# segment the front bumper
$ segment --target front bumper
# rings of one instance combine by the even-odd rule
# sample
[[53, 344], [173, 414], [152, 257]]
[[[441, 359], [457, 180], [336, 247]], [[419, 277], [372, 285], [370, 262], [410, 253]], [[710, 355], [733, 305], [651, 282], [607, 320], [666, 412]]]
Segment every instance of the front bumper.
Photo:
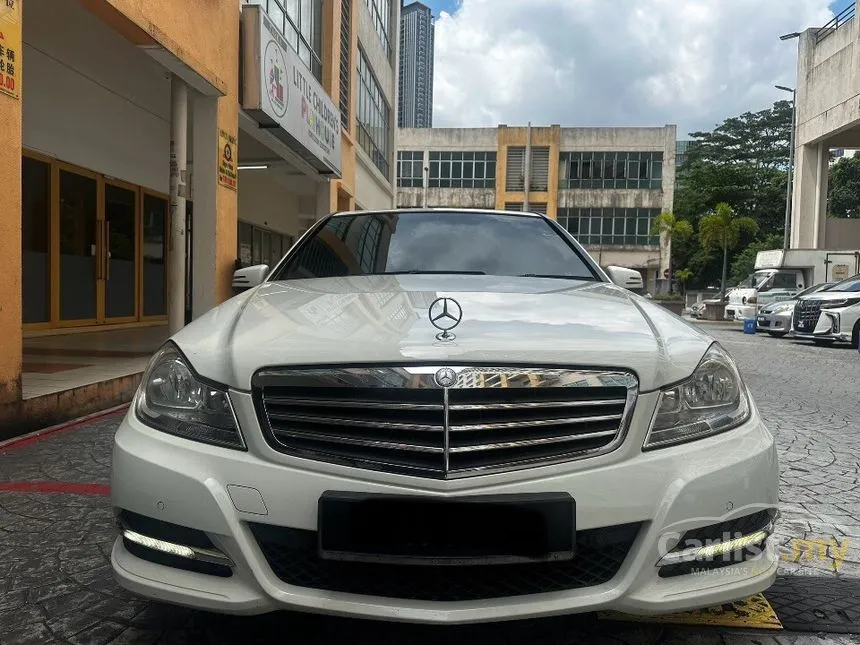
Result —
[[810, 331], [809, 329], [798, 330], [796, 326], [792, 328], [792, 335], [798, 339], [809, 340], [825, 340], [837, 342], [852, 342], [852, 328], [844, 329], [842, 317], [840, 310], [822, 310], [814, 329]]
[[757, 314], [756, 319], [757, 329], [761, 331], [780, 333], [787, 333], [791, 331], [791, 324], [792, 316], [790, 311], [779, 313], [761, 313]]
[[[111, 562], [119, 583], [131, 591], [163, 601], [225, 613], [250, 614], [289, 609], [399, 621], [438, 623], [484, 622], [608, 609], [641, 615], [681, 611], [737, 599], [766, 589], [776, 577], [777, 557], [772, 544], [754, 558], [709, 573], [660, 578], [656, 567], [667, 530], [682, 531], [722, 521], [728, 508], [738, 517], [747, 509], [777, 508], [778, 468], [774, 441], [755, 410], [749, 422], [727, 433], [678, 446], [643, 453], [640, 449], [658, 397], [654, 392], [640, 395], [625, 444], [614, 452], [590, 459], [518, 472], [449, 481], [425, 480], [303, 460], [274, 452], [265, 443], [258, 428], [251, 397], [245, 393], [230, 392], [248, 447], [247, 453], [204, 445], [161, 433], [140, 423], [130, 410], [115, 436], [112, 476], [112, 500], [115, 508], [202, 531], [234, 564], [232, 577], [217, 577], [150, 562], [131, 553], [120, 537], [114, 545]], [[569, 492], [576, 501], [576, 529], [580, 531], [636, 522], [643, 523], [619, 569], [608, 582], [569, 590], [454, 602], [415, 600], [329, 591], [285, 583], [275, 575], [251, 529], [257, 523], [315, 532], [318, 498], [326, 490], [437, 496]]]

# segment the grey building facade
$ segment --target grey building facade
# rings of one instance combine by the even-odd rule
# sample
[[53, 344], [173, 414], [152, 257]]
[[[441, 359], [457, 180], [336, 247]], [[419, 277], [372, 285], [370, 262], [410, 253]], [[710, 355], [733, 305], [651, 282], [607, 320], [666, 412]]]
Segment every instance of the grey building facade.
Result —
[[653, 220], [660, 212], [672, 210], [675, 186], [676, 126], [603, 128], [515, 127], [502, 125], [496, 128], [459, 128], [401, 129], [398, 133], [397, 170], [397, 203], [398, 207], [487, 208], [541, 212], [558, 221], [583, 244], [602, 266], [619, 265], [639, 270], [652, 294], [664, 291], [669, 287], [664, 277], [669, 263], [668, 246], [651, 232]]
[[402, 8], [400, 23], [400, 38], [398, 128], [432, 128], [434, 44], [434, 24], [431, 9], [420, 2], [414, 2]]

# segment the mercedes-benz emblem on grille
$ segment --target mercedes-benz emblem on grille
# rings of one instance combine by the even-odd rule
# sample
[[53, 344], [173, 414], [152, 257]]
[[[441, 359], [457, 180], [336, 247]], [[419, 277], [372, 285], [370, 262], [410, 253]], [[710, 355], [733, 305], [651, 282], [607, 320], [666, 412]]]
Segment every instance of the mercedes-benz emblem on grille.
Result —
[[429, 312], [429, 318], [432, 325], [441, 331], [435, 336], [439, 340], [452, 340], [455, 336], [449, 332], [456, 327], [460, 322], [462, 318], [462, 310], [458, 302], [451, 298], [443, 297], [437, 299], [430, 305]]
[[451, 368], [440, 368], [435, 374], [434, 379], [437, 385], [446, 388], [451, 387], [456, 384], [457, 378], [456, 372]]

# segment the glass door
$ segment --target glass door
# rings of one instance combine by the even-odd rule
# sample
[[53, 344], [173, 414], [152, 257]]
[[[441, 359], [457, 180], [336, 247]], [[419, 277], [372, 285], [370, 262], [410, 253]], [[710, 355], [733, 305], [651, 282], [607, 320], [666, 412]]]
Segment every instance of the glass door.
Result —
[[101, 268], [98, 262], [99, 252], [98, 227], [98, 183], [95, 175], [85, 174], [60, 167], [59, 174], [59, 302], [59, 319], [61, 324], [84, 324], [97, 322], [98, 312], [98, 281], [101, 276]]
[[145, 318], [165, 316], [167, 312], [166, 301], [166, 256], [168, 201], [166, 197], [144, 191], [142, 202], [142, 306], [141, 317]]
[[104, 283], [104, 318], [117, 323], [121, 319], [134, 320], [137, 312], [137, 282], [136, 267], [138, 190], [133, 187], [112, 182], [104, 184], [105, 200], [102, 238], [105, 243], [105, 252], [102, 257], [103, 267], [102, 275]]

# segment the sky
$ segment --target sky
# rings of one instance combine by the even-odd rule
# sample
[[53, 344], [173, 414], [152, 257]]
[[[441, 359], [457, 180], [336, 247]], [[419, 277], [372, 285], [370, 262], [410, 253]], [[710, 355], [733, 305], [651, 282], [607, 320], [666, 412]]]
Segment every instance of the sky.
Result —
[[677, 124], [679, 140], [696, 130], [710, 130], [726, 118], [748, 111], [760, 110], [789, 95], [772, 87], [776, 84], [795, 87], [797, 40], [779, 41], [779, 35], [823, 25], [854, 0], [423, 0], [436, 16], [433, 126], [440, 127], [472, 127], [525, 124], [575, 126], [661, 126], [668, 123]]

